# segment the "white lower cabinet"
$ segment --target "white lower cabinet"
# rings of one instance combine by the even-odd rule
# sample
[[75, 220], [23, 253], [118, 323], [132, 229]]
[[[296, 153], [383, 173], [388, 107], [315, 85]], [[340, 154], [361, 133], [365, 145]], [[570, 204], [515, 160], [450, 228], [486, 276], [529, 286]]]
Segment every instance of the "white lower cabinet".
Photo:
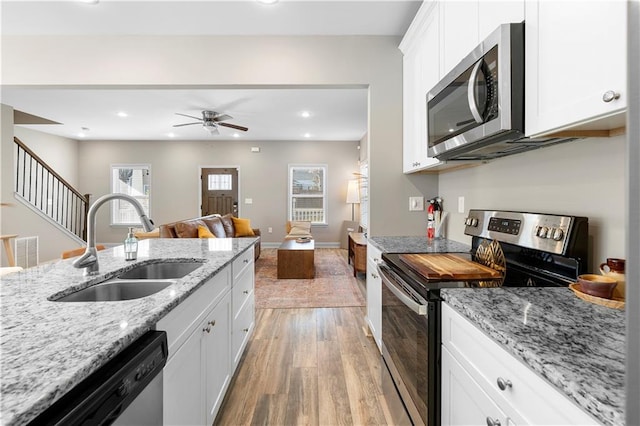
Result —
[[442, 370], [442, 387], [441, 394], [442, 402], [441, 425], [466, 425], [485, 424], [506, 425], [506, 416], [494, 402], [471, 377], [463, 367], [456, 360], [446, 348], [442, 348], [441, 366]]
[[367, 268], [366, 287], [367, 309], [367, 320], [370, 330], [380, 351], [381, 349], [381, 334], [382, 312], [382, 293], [381, 291], [382, 281], [377, 268], [377, 264], [382, 260], [381, 256], [382, 252], [370, 243], [367, 246]]
[[168, 425], [211, 425], [214, 421], [239, 361], [254, 328], [254, 269], [253, 250], [249, 249], [238, 257], [231, 265], [224, 268], [158, 322], [155, 329], [167, 331], [169, 355], [163, 376], [163, 424]]
[[444, 302], [442, 308], [442, 396], [441, 400], [442, 414], [442, 424], [487, 425], [594, 425], [599, 423], [565, 395], [486, 335], [472, 323]]

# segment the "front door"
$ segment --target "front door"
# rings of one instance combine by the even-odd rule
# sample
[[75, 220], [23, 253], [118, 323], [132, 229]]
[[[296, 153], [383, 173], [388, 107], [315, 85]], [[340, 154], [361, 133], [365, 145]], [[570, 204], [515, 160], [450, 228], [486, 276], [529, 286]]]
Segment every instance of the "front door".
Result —
[[237, 217], [238, 209], [238, 170], [234, 168], [203, 168], [201, 177], [202, 199], [202, 203], [201, 208], [203, 216], [214, 214], [224, 215], [230, 213]]

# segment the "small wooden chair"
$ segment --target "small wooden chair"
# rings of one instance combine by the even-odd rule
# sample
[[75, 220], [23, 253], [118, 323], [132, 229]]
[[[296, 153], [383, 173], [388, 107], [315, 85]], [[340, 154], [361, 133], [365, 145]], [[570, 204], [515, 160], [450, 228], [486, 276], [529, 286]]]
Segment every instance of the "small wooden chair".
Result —
[[[84, 253], [86, 249], [86, 247], [80, 247], [80, 248], [69, 250], [62, 252], [61, 257], [63, 259], [67, 259], [69, 258], [78, 256]], [[97, 251], [103, 250], [106, 248], [103, 244], [99, 244], [95, 246]]]

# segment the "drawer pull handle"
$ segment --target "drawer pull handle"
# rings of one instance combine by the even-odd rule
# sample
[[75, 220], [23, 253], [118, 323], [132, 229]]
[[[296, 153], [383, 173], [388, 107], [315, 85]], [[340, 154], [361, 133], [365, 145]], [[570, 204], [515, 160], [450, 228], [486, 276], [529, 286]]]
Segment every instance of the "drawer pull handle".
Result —
[[506, 380], [500, 377], [498, 377], [497, 382], [497, 384], [500, 390], [504, 391], [508, 388], [510, 388], [512, 387], [512, 383], [510, 380]]
[[373, 273], [371, 274], [374, 279], [378, 279], [379, 277], [377, 274]]
[[244, 264], [245, 262], [245, 264], [249, 262], [249, 260], [248, 259], [244, 259], [243, 262]]
[[214, 320], [212, 320], [208, 322], [206, 327], [201, 331], [209, 333], [211, 332], [211, 328], [216, 325], [216, 321]]
[[486, 420], [487, 426], [500, 426], [501, 424], [499, 419], [492, 419], [491, 417], [487, 416]]
[[243, 330], [245, 333], [249, 331], [249, 328], [244, 328]]
[[244, 289], [243, 294], [249, 294], [249, 290], [245, 290]]
[[607, 103], [620, 98], [620, 94], [614, 91], [610, 90], [603, 94], [603, 101]]

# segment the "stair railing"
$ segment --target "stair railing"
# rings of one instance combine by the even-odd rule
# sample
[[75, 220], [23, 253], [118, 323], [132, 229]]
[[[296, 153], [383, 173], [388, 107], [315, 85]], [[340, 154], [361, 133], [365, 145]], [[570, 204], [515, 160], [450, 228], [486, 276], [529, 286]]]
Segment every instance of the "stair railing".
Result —
[[16, 166], [16, 185], [15, 192], [35, 208], [65, 229], [86, 241], [87, 223], [87, 215], [89, 207], [89, 194], [82, 195], [71, 185], [22, 142], [14, 136], [14, 141], [17, 145]]

